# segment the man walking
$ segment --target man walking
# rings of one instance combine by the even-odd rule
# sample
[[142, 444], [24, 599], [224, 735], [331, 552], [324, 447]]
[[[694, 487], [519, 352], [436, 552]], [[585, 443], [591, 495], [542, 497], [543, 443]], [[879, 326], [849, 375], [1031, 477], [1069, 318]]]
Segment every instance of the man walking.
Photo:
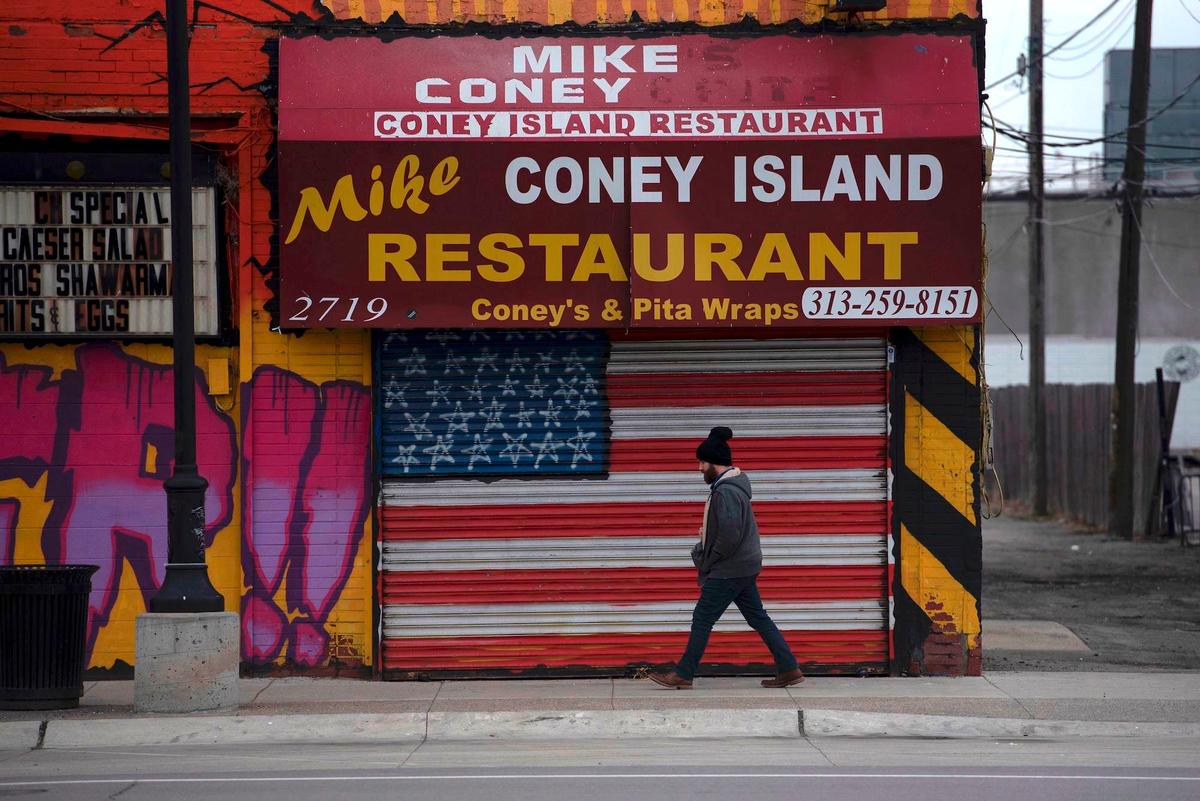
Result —
[[751, 506], [751, 492], [749, 478], [732, 464], [732, 454], [728, 442], [734, 434], [728, 427], [715, 427], [696, 450], [700, 471], [710, 490], [699, 534], [699, 540], [692, 550], [692, 558], [697, 568], [701, 593], [694, 610], [690, 636], [685, 652], [672, 672], [648, 674], [651, 680], [667, 688], [690, 689], [713, 627], [731, 603], [735, 604], [747, 622], [761, 637], [773, 656], [777, 670], [776, 677], [762, 680], [762, 686], [783, 688], [801, 683], [804, 677], [794, 656], [778, 628], [764, 609], [757, 586], [757, 578], [762, 566], [762, 554], [758, 529]]

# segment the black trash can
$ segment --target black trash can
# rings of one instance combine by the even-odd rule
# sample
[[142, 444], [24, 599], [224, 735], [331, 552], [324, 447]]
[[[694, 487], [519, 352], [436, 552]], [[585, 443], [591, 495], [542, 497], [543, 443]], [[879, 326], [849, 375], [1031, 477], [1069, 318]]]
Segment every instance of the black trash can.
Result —
[[77, 707], [82, 693], [88, 605], [92, 574], [100, 568], [93, 565], [24, 565], [0, 568], [0, 710], [63, 709]]

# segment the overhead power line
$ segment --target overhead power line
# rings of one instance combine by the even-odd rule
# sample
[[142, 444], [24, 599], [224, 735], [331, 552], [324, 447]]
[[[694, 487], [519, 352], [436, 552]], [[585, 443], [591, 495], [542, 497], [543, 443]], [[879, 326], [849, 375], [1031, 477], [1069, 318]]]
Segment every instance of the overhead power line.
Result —
[[[999, 133], [1027, 144], [1048, 144], [1057, 148], [1077, 147], [1107, 142], [1119, 142], [1131, 131], [1145, 126], [1181, 102], [1200, 81], [1200, 74], [1197, 74], [1182, 91], [1163, 106], [1136, 123], [1132, 123], [1122, 130], [1111, 134], [1090, 138], [1080, 138], [1044, 133], [1040, 139], [1036, 139], [1028, 133], [1008, 125], [1002, 121], [984, 122]], [[1160, 145], [1169, 148], [1195, 150], [1193, 147], [1174, 145]], [[1046, 142], [1051, 138], [1062, 139], [1062, 142]]]
[[[1124, 143], [1124, 132], [1118, 133], [1092, 141], [1082, 141], [1056, 134], [1044, 134], [1044, 144], [1048, 147], [1058, 149], [1068, 148], [1101, 142]], [[1031, 135], [1027, 132], [997, 121], [996, 131], [1007, 138], [1023, 144], [1029, 144], [1033, 141]], [[1147, 148], [1193, 152], [1200, 152], [1200, 146], [1176, 144], [1163, 142], [1148, 142]], [[1167, 158], [1157, 160], [1168, 161], [1175, 161], [1179, 159]], [[1051, 141], [1055, 139], [1064, 139], [1067, 141]], [[1019, 151], [1025, 154], [1026, 148]], [[989, 123], [986, 127], [992, 127]]]
[[[1110, 10], [1117, 6], [1123, 0], [1113, 0], [1095, 16], [1057, 45], [1043, 52], [1038, 62], [1043, 61], [1050, 55], [1059, 50], [1079, 36], [1107, 14]], [[990, 90], [1019, 74], [1018, 69], [993, 82], [985, 87], [985, 91]]]
[[1133, 13], [1135, 7], [1131, 4], [1123, 11], [1117, 14], [1111, 21], [1092, 37], [1067, 47], [1060, 48], [1058, 53], [1051, 56], [1051, 61], [1066, 62], [1082, 59], [1090, 55], [1098, 48], [1103, 47], [1103, 43], [1111, 37], [1114, 32], [1119, 32], [1118, 40], [1122, 38], [1133, 28]]
[[1200, 24], [1200, 18], [1192, 11], [1190, 7], [1185, 0], [1179, 0], [1180, 4], [1188, 14], [1190, 16]]

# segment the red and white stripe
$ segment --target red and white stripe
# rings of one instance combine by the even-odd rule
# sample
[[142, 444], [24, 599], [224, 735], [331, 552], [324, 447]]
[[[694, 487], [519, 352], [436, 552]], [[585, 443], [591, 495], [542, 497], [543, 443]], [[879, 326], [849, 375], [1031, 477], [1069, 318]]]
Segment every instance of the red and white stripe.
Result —
[[[714, 424], [732, 427], [734, 460], [750, 477], [765, 556], [760, 586], [766, 605], [802, 661], [847, 669], [883, 667], [887, 659], [888, 582], [885, 371], [882, 340], [759, 340], [614, 341], [606, 379], [612, 429], [610, 472], [605, 478], [405, 481], [386, 482], [382, 494], [383, 645], [385, 669], [403, 671], [529, 671], [541, 668], [616, 669], [631, 663], [677, 659], [685, 641], [697, 590], [688, 551], [694, 542], [707, 489], [695, 467], [694, 448]], [[761, 664], [770, 660], [763, 645], [732, 610], [715, 632], [705, 661], [727, 665]]]

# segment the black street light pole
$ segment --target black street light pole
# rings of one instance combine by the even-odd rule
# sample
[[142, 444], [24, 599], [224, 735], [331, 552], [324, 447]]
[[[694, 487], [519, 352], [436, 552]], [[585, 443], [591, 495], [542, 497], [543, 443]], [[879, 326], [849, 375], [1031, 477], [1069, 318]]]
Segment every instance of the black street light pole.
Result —
[[166, 16], [171, 189], [170, 200], [171, 211], [175, 446], [173, 474], [163, 483], [167, 494], [168, 554], [164, 583], [147, 607], [151, 613], [190, 613], [224, 611], [224, 599], [210, 583], [204, 556], [205, 494], [208, 484], [197, 470], [195, 420], [195, 349], [192, 248], [192, 162], [189, 102], [187, 0], [167, 0]]

